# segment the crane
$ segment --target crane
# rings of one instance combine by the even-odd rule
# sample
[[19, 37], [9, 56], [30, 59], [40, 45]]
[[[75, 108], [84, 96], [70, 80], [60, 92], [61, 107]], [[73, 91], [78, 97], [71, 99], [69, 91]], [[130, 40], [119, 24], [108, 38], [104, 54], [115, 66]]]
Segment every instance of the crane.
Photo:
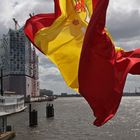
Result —
[[29, 13], [30, 19], [33, 15], [34, 17], [34, 13]]
[[20, 27], [17, 20], [14, 18], [13, 19], [13, 20], [15, 24], [15, 30], [19, 29], [17, 28]]

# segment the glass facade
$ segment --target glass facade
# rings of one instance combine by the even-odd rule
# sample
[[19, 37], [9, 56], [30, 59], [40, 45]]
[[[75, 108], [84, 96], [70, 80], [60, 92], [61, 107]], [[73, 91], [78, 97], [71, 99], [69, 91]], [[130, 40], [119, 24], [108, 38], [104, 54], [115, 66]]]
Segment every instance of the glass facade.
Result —
[[[4, 76], [12, 76], [12, 78], [13, 80], [13, 76], [16, 76], [16, 82], [17, 80], [17, 76], [29, 77], [27, 78], [20, 78], [21, 80], [25, 79], [25, 81], [21, 81], [25, 84], [25, 89], [27, 88], [26, 85], [27, 79], [31, 79], [29, 83], [28, 81], [28, 86], [29, 84], [31, 90], [35, 90], [33, 91], [27, 91], [31, 93], [25, 93], [26, 96], [27, 94], [32, 96], [32, 94], [35, 96], [39, 94], [39, 91], [33, 89], [37, 89], [40, 87], [36, 87], [38, 82], [38, 58], [34, 49], [31, 45], [30, 41], [27, 39], [23, 31], [23, 28], [22, 28], [18, 30], [14, 30], [10, 29], [9, 30], [8, 34], [4, 35], [0, 42], [1, 42], [0, 45], [0, 67], [2, 67], [4, 72]], [[10, 91], [10, 82], [14, 81], [12, 80], [12, 81], [8, 81], [5, 85], [8, 83], [9, 89]], [[13, 89], [13, 83], [11, 83], [12, 87], [12, 91]]]

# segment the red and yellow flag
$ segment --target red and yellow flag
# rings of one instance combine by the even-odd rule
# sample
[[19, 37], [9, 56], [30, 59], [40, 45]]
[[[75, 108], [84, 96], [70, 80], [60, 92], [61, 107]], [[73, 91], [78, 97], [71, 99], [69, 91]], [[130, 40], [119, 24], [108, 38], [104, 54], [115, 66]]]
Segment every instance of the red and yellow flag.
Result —
[[[78, 71], [80, 55], [83, 41], [83, 38], [86, 30], [87, 24], [88, 24], [86, 20], [87, 16], [91, 13], [92, 5], [92, 0], [88, 1], [88, 8], [87, 6], [85, 11], [85, 7], [82, 5], [78, 7], [76, 6], [79, 4], [83, 4], [78, 0], [55, 0], [55, 13], [49, 14], [41, 14], [34, 16], [28, 20], [25, 26], [25, 33], [28, 37], [39, 50], [49, 57], [52, 62], [57, 66], [62, 74], [62, 75], [68, 86], [72, 87], [70, 88], [78, 89]], [[90, 13], [87, 12], [90, 11]]]
[[[68, 86], [79, 91], [82, 96], [87, 100], [93, 111], [96, 118], [94, 125], [100, 126], [113, 117], [116, 112], [120, 102], [122, 95], [126, 77], [128, 72], [134, 74], [140, 74], [140, 49], [130, 52], [125, 52], [121, 49], [115, 49], [114, 45], [108, 33], [105, 28], [106, 11], [107, 9], [109, 0], [54, 0], [55, 8], [55, 12], [48, 14], [42, 14], [36, 15], [27, 20], [26, 24], [24, 29], [25, 33], [34, 45], [43, 53], [48, 56], [51, 61], [58, 67]], [[91, 18], [88, 25], [88, 18], [87, 17]]]

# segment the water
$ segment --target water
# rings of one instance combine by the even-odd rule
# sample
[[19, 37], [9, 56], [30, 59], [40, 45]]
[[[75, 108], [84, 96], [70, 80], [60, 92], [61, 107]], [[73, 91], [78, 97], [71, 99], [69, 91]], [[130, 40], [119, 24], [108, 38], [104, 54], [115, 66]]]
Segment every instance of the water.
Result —
[[9, 117], [8, 118], [8, 123], [14, 126], [14, 130], [16, 131], [16, 137], [12, 140], [139, 140], [140, 138], [140, 97], [123, 97], [119, 110], [114, 118], [102, 127], [98, 128], [98, 127], [92, 125], [93, 119], [92, 113], [88, 105], [84, 99], [82, 98], [60, 98], [56, 100], [55, 100], [54, 104], [55, 110], [55, 115], [54, 119], [46, 119], [45, 114], [45, 109], [46, 103], [34, 103], [33, 105], [38, 111], [38, 126], [34, 128], [30, 128], [29, 126], [28, 119], [28, 109], [25, 111], [21, 113], [13, 115]]

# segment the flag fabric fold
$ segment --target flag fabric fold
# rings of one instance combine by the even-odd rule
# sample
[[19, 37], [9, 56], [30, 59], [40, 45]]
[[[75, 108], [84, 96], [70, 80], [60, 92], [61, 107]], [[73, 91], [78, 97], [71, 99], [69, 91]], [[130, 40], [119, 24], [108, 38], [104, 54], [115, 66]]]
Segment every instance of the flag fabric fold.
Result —
[[109, 0], [96, 0], [96, 4], [94, 8], [94, 11], [89, 24], [85, 35], [84, 40], [79, 67], [79, 91], [85, 98], [88, 102], [92, 109], [96, 118], [94, 123], [97, 127], [102, 125], [114, 116], [117, 110], [120, 103], [127, 74], [129, 73], [136, 74], [140, 74], [140, 48], [134, 51], [128, 52], [124, 52], [123, 50], [115, 51], [115, 47], [107, 32], [106, 31], [105, 27], [106, 15], [106, 11], [108, 6]]
[[[80, 9], [76, 10], [75, 5], [76, 7], [76, 2], [72, 0], [55, 0], [55, 13], [47, 14], [41, 14], [34, 16], [28, 20], [27, 21], [24, 29], [25, 33], [28, 37], [39, 50], [49, 57], [52, 62], [57, 66], [62, 74], [62, 75], [68, 86], [69, 86], [74, 89], [78, 89], [78, 70], [80, 54], [82, 46], [83, 39], [85, 32], [86, 28], [88, 24], [86, 21], [87, 13], [87, 11], [81, 11], [79, 12]], [[91, 11], [92, 6], [89, 4], [93, 4], [90, 2], [88, 2], [89, 11]]]
[[[42, 14], [36, 15], [27, 20], [24, 29], [25, 33], [32, 43], [54, 63], [59, 69], [62, 75], [68, 86], [74, 89], [79, 90], [80, 94], [85, 98], [91, 107], [93, 111], [96, 118], [94, 124], [98, 126], [102, 125], [114, 116], [118, 108], [122, 95], [127, 73], [136, 74], [140, 74], [140, 48], [129, 52], [126, 52], [121, 49], [115, 49], [115, 46], [105, 27], [106, 17], [106, 11], [108, 6], [109, 0], [54, 0], [55, 9], [54, 13]], [[88, 15], [90, 19], [89, 25], [87, 20]]]

